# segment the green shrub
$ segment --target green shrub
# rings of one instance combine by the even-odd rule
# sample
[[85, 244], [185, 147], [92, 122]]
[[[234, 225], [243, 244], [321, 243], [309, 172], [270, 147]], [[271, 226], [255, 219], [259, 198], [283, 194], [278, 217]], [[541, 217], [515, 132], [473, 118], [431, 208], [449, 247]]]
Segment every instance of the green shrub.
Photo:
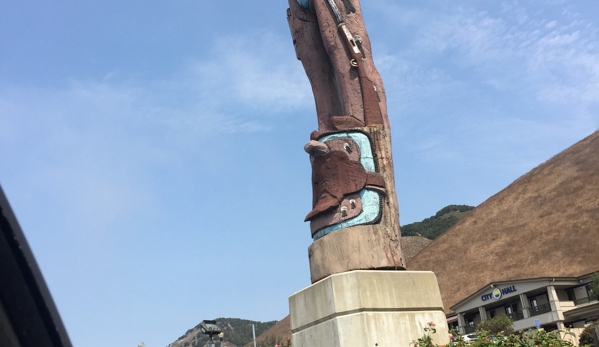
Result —
[[436, 333], [436, 324], [433, 322], [428, 322], [426, 327], [424, 329], [424, 335], [416, 341], [412, 342], [413, 347], [434, 347], [437, 346], [433, 343], [431, 335], [432, 334]]
[[[524, 334], [520, 332], [506, 334], [501, 331], [495, 334], [485, 330], [481, 330], [477, 331], [477, 338], [473, 340], [466, 342], [461, 334], [451, 331], [450, 334], [450, 342], [449, 347], [574, 347], [571, 341], [561, 339], [561, 335], [575, 335], [568, 331], [545, 332], [543, 329], [530, 333]], [[434, 344], [430, 335], [436, 333], [435, 323], [429, 322], [425, 328], [423, 336], [416, 341], [412, 342], [411, 347], [447, 347]]]
[[594, 345], [594, 341], [593, 336], [591, 330], [593, 326], [599, 325], [599, 320], [597, 320], [583, 330], [579, 337], [579, 346], [592, 346]]
[[487, 320], [480, 322], [477, 327], [477, 330], [482, 331], [487, 331], [493, 335], [499, 334], [500, 332], [507, 335], [513, 332], [513, 320], [506, 315], [500, 315]]
[[599, 300], [599, 272], [595, 272], [591, 277], [591, 281], [592, 281], [589, 286], [590, 286], [591, 292], [591, 296], [589, 299], [593, 300], [591, 299]]

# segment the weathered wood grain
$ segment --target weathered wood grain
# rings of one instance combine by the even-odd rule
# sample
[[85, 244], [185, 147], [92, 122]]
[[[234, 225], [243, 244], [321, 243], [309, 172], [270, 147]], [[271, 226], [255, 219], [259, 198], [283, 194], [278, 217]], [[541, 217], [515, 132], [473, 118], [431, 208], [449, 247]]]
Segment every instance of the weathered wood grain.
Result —
[[[387, 193], [382, 200], [382, 212], [380, 221], [376, 224], [356, 226], [331, 233], [315, 241], [308, 249], [310, 263], [311, 279], [313, 283], [332, 274], [359, 269], [405, 269], [405, 263], [400, 244], [400, 229], [395, 184], [387, 185]], [[382, 144], [375, 147], [375, 161], [381, 174], [386, 182], [394, 182], [393, 163], [390, 148], [390, 138], [382, 126], [369, 126], [361, 129], [367, 132], [376, 144]]]
[[[315, 100], [318, 123], [318, 132], [312, 134], [310, 139], [315, 140], [320, 134], [343, 130], [365, 133], [370, 137], [377, 173], [368, 173], [369, 180], [364, 181], [365, 174], [362, 168], [334, 151], [321, 155], [324, 149], [315, 144], [309, 147], [313, 152], [314, 179], [319, 182], [325, 180], [326, 184], [315, 188], [313, 209], [307, 219], [318, 217], [334, 221], [339, 220], [334, 209], [349, 194], [355, 194], [357, 188], [362, 189], [367, 185], [380, 191], [382, 212], [379, 219], [368, 225], [353, 226], [346, 229], [335, 231], [317, 240], [310, 246], [309, 253], [312, 282], [317, 281], [332, 274], [357, 269], [404, 269], [404, 262], [400, 244], [399, 220], [391, 150], [391, 141], [384, 86], [373, 60], [370, 41], [364, 25], [359, 0], [334, 0], [342, 15], [346, 31], [340, 26], [326, 0], [310, 0], [310, 10], [302, 8], [295, 0], [289, 0], [288, 19], [296, 53], [304, 68], [311, 84]], [[359, 54], [350, 48], [344, 32], [353, 38], [359, 47]], [[324, 156], [335, 157], [335, 165], [324, 164]], [[324, 193], [332, 196], [328, 199], [321, 198]], [[331, 215], [323, 217], [323, 211]]]

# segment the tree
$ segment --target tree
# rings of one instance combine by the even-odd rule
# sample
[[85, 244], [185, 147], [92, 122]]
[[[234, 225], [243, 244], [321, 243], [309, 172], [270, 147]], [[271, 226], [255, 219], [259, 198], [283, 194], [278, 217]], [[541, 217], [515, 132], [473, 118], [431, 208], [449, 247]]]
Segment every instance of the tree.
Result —
[[594, 344], [594, 340], [592, 332], [592, 328], [595, 326], [599, 325], [599, 320], [597, 320], [590, 325], [586, 327], [585, 328], [581, 333], [579, 337], [579, 346], [593, 346]]
[[493, 318], [483, 321], [477, 325], [477, 330], [487, 331], [493, 335], [497, 335], [501, 332], [505, 335], [509, 334], [513, 332], [513, 320], [506, 315], [500, 315]]
[[425, 333], [421, 338], [413, 342], [410, 347], [575, 347], [570, 337], [575, 335], [567, 330], [548, 332], [542, 329], [528, 333], [524, 333], [520, 332], [507, 334], [500, 334], [494, 335], [487, 331], [479, 331], [475, 339], [467, 341], [461, 335], [453, 336], [450, 333], [451, 342], [447, 345], [438, 345], [428, 338], [429, 332], [425, 327]]
[[595, 272], [591, 277], [591, 281], [592, 281], [589, 285], [590, 288], [592, 293], [591, 294], [592, 297], [588, 298], [592, 300], [592, 299], [599, 300], [599, 272]]

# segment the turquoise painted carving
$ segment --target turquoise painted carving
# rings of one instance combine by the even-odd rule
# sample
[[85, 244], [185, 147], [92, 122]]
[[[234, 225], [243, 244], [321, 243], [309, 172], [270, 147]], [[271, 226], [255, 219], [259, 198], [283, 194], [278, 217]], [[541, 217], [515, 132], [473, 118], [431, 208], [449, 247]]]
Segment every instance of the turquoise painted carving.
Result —
[[[380, 218], [381, 210], [381, 196], [379, 191], [364, 188], [360, 190], [358, 194], [361, 201], [361, 212], [356, 216], [331, 225], [326, 226], [316, 231], [313, 235], [313, 240], [316, 240], [332, 232], [354, 226], [375, 223]], [[353, 131], [342, 132], [326, 135], [318, 139], [319, 142], [326, 144], [335, 140], [348, 140], [348, 142], [357, 144], [360, 154], [359, 161], [367, 172], [375, 173], [376, 169], [370, 140], [367, 135], [361, 132]], [[317, 220], [313, 220], [310, 225], [315, 227], [315, 223], [322, 224]], [[333, 214], [338, 211], [333, 211], [328, 214]]]
[[325, 143], [330, 140], [337, 139], [349, 138], [356, 142], [361, 152], [360, 161], [364, 167], [366, 171], [371, 172], [375, 172], [375, 167], [370, 140], [366, 134], [359, 132], [341, 132], [327, 135], [319, 139], [319, 142]]
[[305, 9], [309, 9], [310, 5], [309, 7], [309, 0], [296, 0], [299, 5], [303, 8]]
[[362, 213], [356, 217], [340, 223], [332, 225], [323, 229], [322, 229], [313, 235], [313, 239], [314, 241], [332, 232], [353, 226], [360, 225], [369, 224], [377, 220], [380, 214], [380, 197], [379, 193], [368, 189], [364, 189], [359, 193], [361, 200], [362, 198], [363, 209]]

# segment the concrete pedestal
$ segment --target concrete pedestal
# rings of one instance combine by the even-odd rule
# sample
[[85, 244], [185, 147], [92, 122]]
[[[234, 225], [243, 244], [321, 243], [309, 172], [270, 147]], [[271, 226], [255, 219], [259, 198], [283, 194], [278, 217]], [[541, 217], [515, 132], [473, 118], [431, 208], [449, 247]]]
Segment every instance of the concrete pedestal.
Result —
[[448, 344], [448, 329], [436, 277], [432, 272], [370, 270], [358, 270], [332, 275], [292, 295], [289, 299], [292, 336], [292, 346], [297, 347], [388, 347], [392, 346], [408, 347], [410, 343], [423, 335], [428, 322], [436, 323], [437, 333], [432, 335], [434, 342], [440, 344]]

